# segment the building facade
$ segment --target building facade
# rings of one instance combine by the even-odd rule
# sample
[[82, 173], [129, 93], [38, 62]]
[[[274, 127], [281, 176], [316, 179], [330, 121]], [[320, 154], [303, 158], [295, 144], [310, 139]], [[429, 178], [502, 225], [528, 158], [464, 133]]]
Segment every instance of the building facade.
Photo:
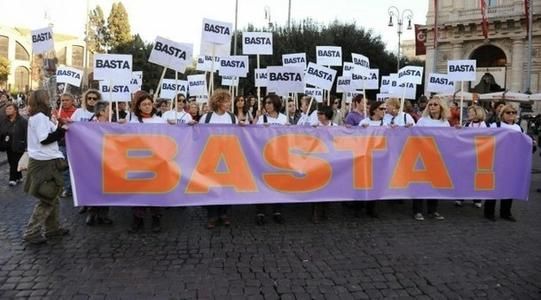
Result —
[[[436, 47], [434, 43], [435, 31], [435, 13], [434, 0], [429, 0], [429, 8], [425, 27], [427, 39], [426, 44], [426, 77], [430, 72], [447, 73], [447, 60], [466, 59], [477, 59], [477, 80], [464, 85], [472, 92], [483, 93], [505, 90], [517, 92], [526, 92], [528, 85], [528, 49], [527, 20], [524, 0], [486, 0], [488, 8], [488, 39], [483, 36], [480, 0], [438, 0], [437, 19], [438, 37]], [[541, 1], [531, 0], [533, 5], [532, 48], [532, 61], [530, 87], [532, 93], [541, 92]]]
[[[13, 92], [25, 92], [31, 89], [36, 89], [39, 85], [43, 60], [43, 56], [36, 56], [32, 57], [32, 46], [31, 29], [0, 26], [0, 56], [7, 57], [10, 64], [8, 79], [6, 83], [1, 83], [3, 87]], [[83, 69], [86, 64], [85, 57], [85, 42], [77, 37], [69, 35], [55, 33], [54, 38], [56, 59], [58, 65], [65, 65], [80, 69]]]

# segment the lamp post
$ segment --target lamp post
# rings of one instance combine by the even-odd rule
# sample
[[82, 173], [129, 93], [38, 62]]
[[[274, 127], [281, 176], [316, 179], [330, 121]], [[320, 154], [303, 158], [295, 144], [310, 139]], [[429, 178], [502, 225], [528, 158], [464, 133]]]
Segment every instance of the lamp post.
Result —
[[403, 23], [405, 18], [408, 22], [406, 30], [411, 30], [412, 28], [411, 21], [413, 17], [413, 12], [409, 9], [405, 9], [401, 12], [396, 6], [392, 6], [388, 8], [388, 13], [390, 17], [388, 25], [390, 27], [394, 27], [393, 17], [395, 17], [397, 25], [398, 43], [397, 67], [397, 72], [400, 68], [400, 56], [401, 48], [400, 50], [401, 42], [401, 35], [403, 31]]

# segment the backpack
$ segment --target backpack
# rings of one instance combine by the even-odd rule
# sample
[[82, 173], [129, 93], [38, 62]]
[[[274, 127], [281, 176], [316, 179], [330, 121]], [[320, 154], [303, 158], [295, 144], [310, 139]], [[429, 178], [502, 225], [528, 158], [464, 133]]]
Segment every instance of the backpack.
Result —
[[263, 123], [266, 124], [268, 123], [268, 120], [267, 115], [263, 115]]
[[[470, 121], [466, 123], [465, 122], [464, 127], [470, 127], [473, 122]], [[486, 121], [482, 121], [484, 122], [486, 127], [489, 128], [490, 126], [490, 124]]]
[[[204, 123], [207, 124], [210, 122], [213, 112], [208, 112], [205, 119]], [[232, 123], [233, 124], [237, 123], [236, 122], [236, 120], [234, 114], [230, 112], [225, 112], [230, 115]]]

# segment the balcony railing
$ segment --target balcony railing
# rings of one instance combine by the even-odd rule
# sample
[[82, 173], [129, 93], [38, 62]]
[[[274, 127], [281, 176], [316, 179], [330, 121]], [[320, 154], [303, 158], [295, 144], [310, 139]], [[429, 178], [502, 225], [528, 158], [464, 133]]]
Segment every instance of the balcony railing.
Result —
[[[454, 10], [447, 12], [442, 12], [439, 21], [441, 23], [465, 23], [469, 21], [476, 21], [480, 22], [482, 17], [480, 8], [476, 8], [474, 9], [470, 9]], [[489, 21], [491, 20], [516, 16], [516, 17], [520, 17], [524, 15], [524, 9], [522, 5], [518, 6], [513, 4], [507, 4], [503, 5], [493, 6], [488, 8], [488, 17]]]

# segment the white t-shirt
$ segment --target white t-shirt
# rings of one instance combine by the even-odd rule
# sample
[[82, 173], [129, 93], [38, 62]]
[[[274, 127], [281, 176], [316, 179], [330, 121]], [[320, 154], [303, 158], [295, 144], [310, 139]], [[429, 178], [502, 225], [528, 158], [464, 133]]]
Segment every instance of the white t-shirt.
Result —
[[[504, 122], [500, 122], [500, 128], [504, 128], [514, 130], [519, 132], [523, 132], [522, 131], [521, 127], [517, 124], [513, 124], [511, 125]], [[497, 123], [493, 123], [489, 126], [492, 128], [498, 128]]]
[[325, 125], [318, 121], [318, 126], [325, 126], [323, 127], [332, 126], [338, 126], [337, 124], [331, 121], [326, 125]]
[[[181, 112], [176, 112], [177, 124], [186, 124], [192, 122], [192, 118], [190, 114], [185, 112], [186, 111], [179, 111]], [[163, 118], [166, 122], [169, 120], [174, 120], [175, 118], [175, 112], [173, 109], [162, 114], [162, 120]]]
[[[220, 115], [216, 112], [212, 112], [212, 114], [208, 124], [232, 124], [232, 120], [230, 114], [226, 112]], [[208, 113], [206, 113], [200, 118], [200, 122], [198, 123], [204, 124]], [[235, 118], [235, 124], [237, 124], [238, 120], [235, 115], [234, 120]]]
[[[155, 123], [160, 124], [168, 123], [165, 120], [160, 117], [156, 116], [158, 115], [154, 115], [150, 118], [142, 118], [142, 123], [149, 124]], [[131, 120], [130, 123], [140, 123], [138, 118], [136, 117], [138, 116], [134, 116]]]
[[260, 116], [257, 122], [257, 124], [267, 124], [286, 125], [288, 122], [287, 116], [281, 113], [279, 113], [277, 117], [278, 118], [274, 118], [269, 115], [267, 115], [267, 123], [264, 122], [264, 116]]
[[65, 158], [59, 149], [57, 141], [46, 145], [41, 144], [41, 141], [45, 140], [49, 134], [56, 130], [56, 126], [47, 116], [42, 113], [38, 113], [38, 114], [31, 116], [28, 121], [28, 130], [27, 137], [28, 141], [27, 146], [28, 154], [30, 158], [43, 161], [59, 158]]
[[[408, 124], [412, 124], [414, 126], [415, 122], [412, 116], [404, 112], [401, 113], [398, 113], [396, 117], [393, 117], [393, 116], [389, 114], [385, 114], [384, 119], [384, 124], [386, 125], [390, 125], [405, 126]], [[406, 123], [404, 123], [404, 120], [406, 120]]]
[[470, 121], [465, 124], [465, 127], [474, 128], [487, 128], [487, 125], [485, 121], [473, 122]]
[[86, 122], [90, 120], [94, 114], [95, 113], [90, 112], [84, 108], [77, 108], [71, 117], [71, 120], [75, 122]]
[[378, 127], [376, 126], [384, 126], [385, 124], [383, 120], [371, 120], [370, 118], [366, 118], [362, 120], [361, 121], [358, 126], [363, 126], [365, 125]]
[[429, 117], [421, 117], [415, 126], [428, 127], [450, 127], [448, 120], [436, 120]]
[[307, 126], [314, 126], [319, 124], [319, 121], [317, 117], [317, 110], [315, 110], [309, 115], [308, 115], [305, 113], [301, 113], [301, 116], [296, 125]]

